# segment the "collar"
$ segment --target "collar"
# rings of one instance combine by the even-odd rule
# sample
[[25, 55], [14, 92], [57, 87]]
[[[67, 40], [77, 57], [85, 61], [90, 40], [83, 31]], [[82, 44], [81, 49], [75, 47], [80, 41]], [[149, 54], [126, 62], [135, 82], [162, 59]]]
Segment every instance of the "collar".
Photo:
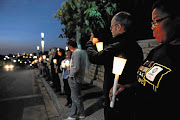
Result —
[[129, 37], [133, 35], [129, 35], [129, 33], [127, 32], [122, 33], [124, 34], [120, 34], [113, 38], [112, 38], [110, 42], [111, 44], [117, 42], [128, 41]]

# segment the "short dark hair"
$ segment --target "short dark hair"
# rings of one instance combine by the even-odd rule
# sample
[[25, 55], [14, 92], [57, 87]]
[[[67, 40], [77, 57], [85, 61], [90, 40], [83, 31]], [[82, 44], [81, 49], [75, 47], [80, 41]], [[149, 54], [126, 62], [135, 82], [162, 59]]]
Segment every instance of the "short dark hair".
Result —
[[118, 12], [114, 17], [116, 25], [117, 24], [121, 24], [124, 28], [125, 31], [128, 31], [134, 27], [134, 20], [131, 14], [127, 12], [123, 11], [120, 12]]
[[174, 0], [159, 0], [157, 1], [153, 4], [152, 9], [153, 10], [156, 8], [163, 10], [162, 11], [167, 13], [171, 15], [172, 16], [180, 16], [180, 12], [178, 11], [180, 11], [180, 7], [178, 2], [180, 1]]
[[69, 45], [72, 46], [73, 48], [77, 48], [77, 43], [76, 42], [72, 40], [68, 40], [67, 43], [68, 47]]

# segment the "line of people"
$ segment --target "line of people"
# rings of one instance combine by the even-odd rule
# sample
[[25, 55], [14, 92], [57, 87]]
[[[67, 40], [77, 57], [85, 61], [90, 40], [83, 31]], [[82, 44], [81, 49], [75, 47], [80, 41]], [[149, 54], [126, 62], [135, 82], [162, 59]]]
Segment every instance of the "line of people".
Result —
[[64, 49], [58, 49], [55, 47], [50, 49], [49, 54], [49, 58], [48, 62], [46, 59], [41, 59], [41, 61], [39, 61], [39, 69], [41, 76], [41, 77], [45, 77], [47, 81], [51, 81], [48, 83], [52, 84], [52, 86], [55, 90], [55, 92], [59, 92], [61, 96], [62, 95], [66, 94], [67, 98], [67, 103], [64, 105], [70, 108], [71, 106], [71, 113], [67, 120], [71, 119], [72, 120], [77, 118], [81, 119], [85, 118], [85, 114], [83, 102], [81, 95], [81, 84], [83, 80], [85, 75], [86, 61], [86, 55], [84, 51], [77, 48], [77, 44], [74, 40], [69, 40], [67, 43], [69, 49], [66, 53]]
[[[104, 76], [103, 89], [105, 98], [104, 107], [104, 120], [114, 120], [118, 119], [127, 120], [139, 120], [143, 119], [148, 120], [154, 120], [166, 118], [179, 118], [178, 114], [175, 109], [179, 109], [179, 105], [178, 92], [179, 94], [178, 86], [180, 62], [179, 52], [180, 50], [180, 15], [178, 10], [177, 1], [159, 0], [152, 6], [152, 28], [153, 34], [156, 39], [161, 45], [153, 49], [149, 54], [145, 60], [143, 60], [143, 53], [141, 47], [136, 42], [134, 35], [134, 19], [130, 13], [122, 11], [116, 14], [112, 19], [110, 29], [113, 37], [110, 44], [98, 53], [94, 46], [99, 41], [94, 41], [94, 36], [92, 33], [90, 40], [86, 43], [86, 48], [90, 62], [100, 65], [104, 65], [105, 71]], [[52, 54], [51, 62], [47, 64], [51, 65], [50, 71], [53, 84], [57, 91], [62, 93], [72, 90], [67, 94], [67, 105], [71, 103], [71, 115], [65, 120], [73, 120], [85, 118], [85, 115], [83, 101], [81, 95], [81, 83], [84, 78], [86, 62], [86, 56], [84, 52], [77, 48], [76, 42], [69, 40], [67, 43], [69, 49], [72, 53], [71, 59], [69, 54], [66, 60], [63, 52], [59, 49], [58, 53], [56, 48], [52, 48], [50, 54]], [[114, 80], [114, 74], [112, 74], [113, 60], [115, 56], [127, 59], [127, 63], [119, 80], [118, 88], [116, 93], [116, 99], [114, 108], [109, 107], [112, 96], [112, 92]], [[63, 65], [66, 61], [70, 61], [70, 65], [65, 67]], [[53, 61], [55, 58], [57, 61], [55, 67]], [[69, 87], [63, 87], [69, 85]]]
[[[97, 39], [93, 39], [94, 35], [92, 34], [90, 39], [91, 40], [87, 42], [86, 47], [90, 62], [98, 64], [104, 65], [105, 71], [103, 87], [104, 94], [105, 98], [104, 109], [104, 116], [105, 120], [117, 120], [115, 119], [124, 120], [150, 120], [171, 119], [175, 119], [179, 118], [179, 112], [174, 109], [179, 109], [179, 92], [178, 88], [180, 62], [179, 52], [180, 50], [180, 15], [178, 1], [168, 0], [159, 0], [155, 2], [152, 8], [152, 27], [153, 35], [158, 43], [162, 44], [152, 50], [151, 50], [149, 54], [145, 60], [143, 60], [143, 53], [141, 47], [135, 41], [133, 28], [135, 21], [130, 13], [121, 11], [114, 16], [111, 21], [111, 25], [110, 29], [113, 37], [110, 44], [102, 51], [98, 52], [94, 49], [94, 45], [98, 42]], [[110, 101], [112, 97], [114, 74], [112, 74], [113, 62], [114, 56], [118, 57], [122, 57], [128, 60], [123, 71], [122, 75], [120, 77], [117, 92], [115, 93], [116, 97], [114, 108], [110, 108]]]

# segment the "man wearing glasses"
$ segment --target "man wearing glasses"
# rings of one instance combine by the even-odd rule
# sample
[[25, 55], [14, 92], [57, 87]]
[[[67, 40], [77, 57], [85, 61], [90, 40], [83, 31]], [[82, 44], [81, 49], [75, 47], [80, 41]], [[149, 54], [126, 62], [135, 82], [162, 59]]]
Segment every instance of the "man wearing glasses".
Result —
[[[138, 44], [137, 45], [136, 40], [133, 34], [134, 32], [133, 30], [134, 20], [130, 14], [126, 12], [119, 12], [112, 18], [111, 22], [111, 26], [110, 28], [112, 35], [111, 43], [103, 50], [99, 52], [96, 51], [93, 46], [99, 41], [97, 39], [93, 40], [94, 36], [93, 33], [90, 40], [91, 41], [88, 41], [86, 46], [90, 62], [94, 63], [95, 64], [104, 65], [105, 70], [104, 77], [103, 89], [105, 98], [104, 109], [104, 116], [105, 120], [116, 120], [114, 119], [131, 120], [133, 117], [133, 109], [132, 105], [135, 104], [133, 96], [134, 96], [134, 91], [132, 88], [128, 88], [136, 81], [136, 75], [139, 65], [142, 64], [143, 57], [142, 50]], [[114, 74], [112, 74], [113, 62], [114, 56], [118, 57], [122, 57], [127, 59], [127, 62], [119, 81], [121, 92], [116, 98], [120, 100], [116, 100], [114, 108], [110, 108], [110, 104], [109, 93], [110, 90], [113, 86]]]

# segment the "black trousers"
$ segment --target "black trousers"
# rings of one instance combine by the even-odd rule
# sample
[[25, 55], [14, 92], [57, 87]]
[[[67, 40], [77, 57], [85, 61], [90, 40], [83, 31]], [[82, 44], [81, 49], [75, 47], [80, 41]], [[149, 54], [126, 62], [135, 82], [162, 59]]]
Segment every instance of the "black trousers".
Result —
[[71, 90], [69, 86], [68, 79], [63, 79], [64, 83], [64, 87], [65, 93], [67, 97], [67, 104], [72, 104], [71, 95]]
[[116, 119], [121, 120], [135, 120], [135, 101], [136, 103], [135, 96], [133, 95], [129, 95], [131, 96], [118, 96], [120, 97], [116, 96], [117, 99], [118, 97], [119, 101], [115, 101], [115, 103], [114, 108], [110, 108], [110, 101], [108, 96], [105, 97], [104, 112], [104, 119], [107, 120], [118, 120]]
[[52, 78], [53, 86], [56, 90], [58, 92], [62, 91], [61, 90], [60, 81], [58, 74], [54, 72], [50, 73], [52, 74]]

